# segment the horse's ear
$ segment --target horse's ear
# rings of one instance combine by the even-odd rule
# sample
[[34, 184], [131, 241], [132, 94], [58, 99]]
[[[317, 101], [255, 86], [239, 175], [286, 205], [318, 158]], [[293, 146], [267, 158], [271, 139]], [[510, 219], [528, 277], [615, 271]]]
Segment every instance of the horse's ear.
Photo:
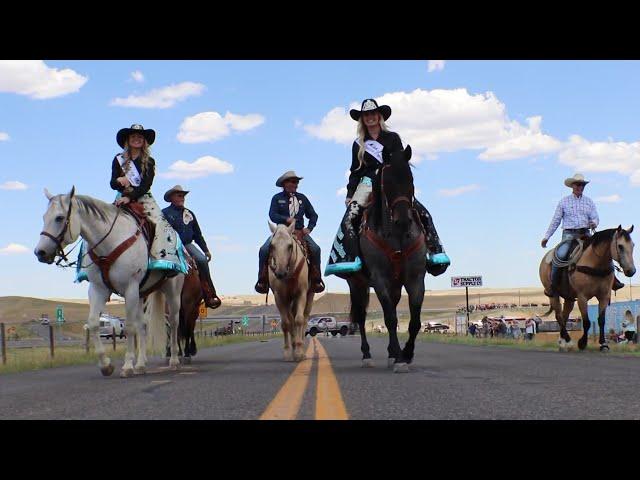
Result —
[[50, 201], [53, 197], [53, 195], [49, 192], [47, 188], [45, 186], [44, 191], [44, 193], [48, 200]]
[[621, 223], [617, 228], [617, 232], [621, 232], [622, 228]]
[[291, 234], [293, 234], [295, 230], [296, 224], [296, 223], [294, 220], [287, 228], [288, 232]]
[[408, 162], [411, 158], [412, 154], [412, 150], [410, 146], [411, 145], [407, 145], [404, 151], [405, 151], [405, 158], [407, 161]]
[[633, 224], [628, 231], [627, 229], [627, 233], [631, 234], [633, 232], [634, 226]]
[[277, 226], [273, 223], [270, 221], [268, 221], [268, 224], [270, 229], [272, 233], [275, 233]]
[[69, 195], [71, 200], [75, 194], [75, 186], [72, 186], [72, 188]]

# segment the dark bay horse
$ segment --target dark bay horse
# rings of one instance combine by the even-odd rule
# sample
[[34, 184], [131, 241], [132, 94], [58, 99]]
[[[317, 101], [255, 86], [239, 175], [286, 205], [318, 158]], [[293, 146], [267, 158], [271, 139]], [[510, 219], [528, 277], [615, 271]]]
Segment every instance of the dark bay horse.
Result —
[[[365, 331], [366, 310], [369, 302], [370, 286], [374, 289], [384, 311], [384, 320], [389, 335], [388, 354], [388, 364], [394, 366], [394, 372], [408, 372], [408, 364], [413, 361], [415, 339], [421, 328], [420, 313], [425, 293], [426, 255], [425, 232], [414, 205], [414, 192], [413, 177], [409, 161], [411, 157], [411, 148], [408, 144], [406, 149], [390, 153], [383, 152], [384, 165], [379, 170], [373, 182], [372, 200], [364, 215], [359, 241], [364, 268], [355, 274], [339, 275], [349, 283], [351, 304], [351, 320], [358, 324], [361, 337], [362, 365], [366, 367], [373, 366]], [[410, 311], [409, 338], [402, 350], [397, 335], [397, 316], [396, 309], [403, 285], [408, 294]]]
[[[561, 327], [559, 345], [561, 351], [570, 349], [573, 344], [566, 328], [566, 323], [577, 299], [583, 323], [583, 335], [577, 343], [581, 351], [587, 347], [588, 333], [591, 323], [588, 317], [587, 301], [596, 296], [599, 303], [598, 316], [600, 352], [609, 350], [605, 336], [605, 313], [610, 301], [614, 277], [613, 260], [617, 261], [627, 277], [633, 276], [636, 271], [633, 259], [634, 243], [630, 236], [633, 230], [633, 226], [627, 231], [620, 226], [616, 229], [603, 230], [584, 240], [584, 251], [574, 267], [569, 267], [568, 277], [559, 282], [559, 295], [550, 298], [550, 310], [542, 316], [546, 316], [555, 311], [556, 319]], [[542, 283], [546, 290], [551, 282], [550, 278], [552, 250], [545, 255], [540, 263], [539, 274]], [[564, 300], [564, 304], [561, 308], [560, 295]]]

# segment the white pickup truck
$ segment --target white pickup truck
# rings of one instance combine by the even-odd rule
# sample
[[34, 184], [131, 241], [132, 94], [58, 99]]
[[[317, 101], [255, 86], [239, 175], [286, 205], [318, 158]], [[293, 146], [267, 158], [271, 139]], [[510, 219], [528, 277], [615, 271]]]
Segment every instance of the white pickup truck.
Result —
[[355, 333], [355, 327], [349, 320], [342, 321], [336, 320], [336, 317], [323, 316], [310, 318], [305, 333], [307, 335], [315, 336], [319, 333], [330, 332], [334, 337], [339, 333], [343, 336]]

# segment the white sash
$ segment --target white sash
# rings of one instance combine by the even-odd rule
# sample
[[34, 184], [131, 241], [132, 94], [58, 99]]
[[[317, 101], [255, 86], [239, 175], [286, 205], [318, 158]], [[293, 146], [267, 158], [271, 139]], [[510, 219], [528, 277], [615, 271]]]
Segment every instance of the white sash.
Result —
[[365, 150], [380, 162], [382, 163], [382, 153], [384, 146], [378, 142], [374, 140], [365, 140]]
[[183, 213], [183, 221], [185, 225], [188, 225], [192, 220], [193, 222], [194, 218], [190, 211], [188, 209], [184, 208]]
[[[141, 184], [142, 178], [135, 165], [132, 160], [129, 170], [125, 174], [132, 186], [137, 187]], [[123, 154], [118, 154], [117, 159], [124, 172], [124, 165], [126, 161]]]

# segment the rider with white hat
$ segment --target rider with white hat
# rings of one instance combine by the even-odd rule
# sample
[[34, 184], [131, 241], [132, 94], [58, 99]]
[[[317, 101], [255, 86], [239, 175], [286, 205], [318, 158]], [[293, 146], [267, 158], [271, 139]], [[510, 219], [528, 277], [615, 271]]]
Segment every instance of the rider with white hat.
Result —
[[[548, 240], [554, 233], [562, 221], [563, 227], [562, 242], [557, 249], [557, 255], [559, 259], [566, 260], [570, 252], [571, 240], [584, 236], [591, 237], [590, 229], [595, 229], [599, 223], [599, 219], [595, 204], [591, 199], [583, 194], [586, 184], [591, 183], [581, 174], [577, 173], [572, 177], [566, 178], [564, 184], [573, 190], [572, 194], [562, 198], [558, 204], [554, 215], [547, 231], [541, 242], [542, 247], [546, 248]], [[552, 280], [549, 291], [545, 290], [545, 295], [551, 297], [557, 295], [557, 288], [561, 269], [552, 263]], [[613, 290], [617, 290], [624, 286], [620, 281], [614, 278]]]

